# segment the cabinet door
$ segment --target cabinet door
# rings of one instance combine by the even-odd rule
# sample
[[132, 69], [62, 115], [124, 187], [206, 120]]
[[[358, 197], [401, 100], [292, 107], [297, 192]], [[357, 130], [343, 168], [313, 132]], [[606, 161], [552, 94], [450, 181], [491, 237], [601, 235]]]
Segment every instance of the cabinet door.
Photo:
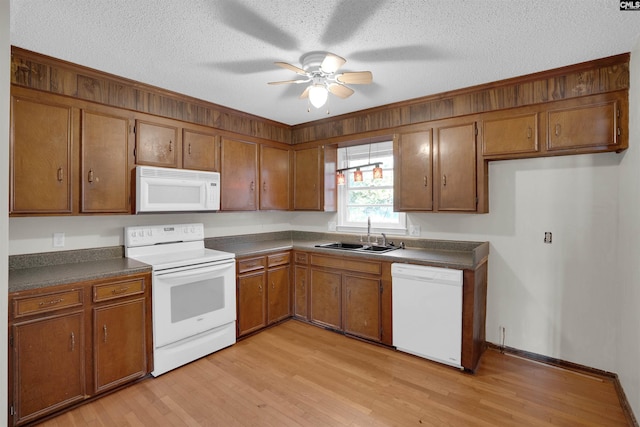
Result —
[[379, 279], [358, 277], [344, 274], [343, 283], [344, 288], [345, 320], [344, 328], [345, 332], [365, 338], [377, 341], [381, 340], [381, 284]]
[[436, 208], [439, 211], [476, 211], [477, 197], [476, 172], [476, 126], [474, 122], [450, 127], [443, 127], [438, 129], [437, 150], [438, 150], [437, 163], [438, 201]]
[[46, 98], [36, 101], [12, 96], [10, 151], [11, 166], [10, 181], [10, 213], [29, 213], [34, 214], [59, 213], [72, 213], [72, 184], [73, 116], [71, 107], [48, 102]]
[[257, 193], [256, 189], [257, 177], [257, 146], [255, 143], [223, 138], [221, 146], [221, 210], [256, 210], [257, 206]]
[[183, 138], [182, 142], [183, 148], [183, 167], [186, 169], [209, 171], [218, 171], [218, 167], [217, 142], [218, 137], [212, 134], [197, 131], [188, 129], [183, 129]]
[[244, 335], [262, 328], [267, 325], [266, 318], [266, 292], [264, 280], [265, 276], [264, 272], [259, 273], [239, 276], [237, 286], [237, 302], [238, 306], [237, 313], [237, 320], [238, 336]]
[[268, 299], [267, 318], [267, 323], [270, 324], [289, 317], [290, 315], [290, 290], [289, 283], [290, 269], [288, 265], [269, 269], [267, 273]]
[[322, 270], [311, 269], [310, 288], [311, 307], [310, 320], [316, 323], [336, 329], [342, 329], [341, 315], [342, 311], [341, 302], [341, 274]]
[[321, 210], [322, 159], [322, 154], [320, 146], [312, 148], [294, 151], [294, 210]]
[[145, 308], [145, 298], [141, 298], [121, 303], [100, 306], [93, 309], [94, 323], [94, 392], [98, 393], [134, 379], [144, 376], [147, 371], [146, 363]]
[[289, 166], [290, 162], [289, 157], [290, 150], [266, 146], [261, 146], [260, 151], [260, 210], [285, 210], [289, 209], [289, 187]]
[[178, 128], [168, 124], [153, 123], [139, 120], [136, 123], [136, 155], [135, 161], [137, 165], [147, 165], [163, 167], [178, 167]]
[[35, 419], [85, 398], [85, 353], [83, 311], [63, 315], [53, 316], [39, 320], [13, 325], [13, 335], [14, 339], [12, 361], [14, 376], [14, 406], [15, 412], [14, 421], [21, 424]]
[[294, 273], [294, 316], [304, 319], [307, 319], [307, 291], [308, 271], [308, 267], [299, 266], [295, 266]]
[[537, 152], [539, 148], [538, 143], [538, 112], [529, 114], [512, 117], [505, 117], [486, 120], [483, 121], [483, 141], [482, 148], [484, 157], [489, 158], [496, 158], [518, 154], [533, 153]]
[[394, 211], [431, 211], [433, 207], [433, 191], [434, 183], [432, 177], [432, 130], [428, 130], [420, 132], [401, 134], [394, 143]]
[[548, 140], [547, 147], [549, 151], [556, 150], [601, 147], [613, 146], [617, 144], [617, 108], [615, 100], [596, 104], [548, 111]]
[[111, 114], [82, 110], [81, 156], [81, 212], [94, 213], [101, 212], [126, 213], [130, 211], [129, 187], [127, 158], [129, 131], [129, 121], [127, 117]]

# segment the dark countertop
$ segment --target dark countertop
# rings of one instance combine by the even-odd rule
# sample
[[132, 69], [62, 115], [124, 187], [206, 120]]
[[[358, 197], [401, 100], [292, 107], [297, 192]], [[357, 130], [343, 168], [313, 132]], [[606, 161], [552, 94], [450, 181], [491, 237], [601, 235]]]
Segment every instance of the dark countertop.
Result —
[[[110, 257], [101, 259], [94, 254], [88, 259], [78, 251], [64, 251], [55, 253], [49, 257], [45, 254], [21, 255], [17, 257], [31, 259], [23, 264], [22, 260], [11, 262], [14, 268], [9, 268], [8, 287], [9, 293], [90, 280], [106, 278], [151, 271], [151, 266], [132, 259], [121, 257], [116, 258]], [[52, 265], [46, 264], [48, 258]]]
[[[267, 253], [294, 249], [364, 259], [374, 259], [392, 262], [409, 263], [456, 269], [474, 269], [489, 256], [489, 242], [472, 242], [403, 238], [394, 240], [406, 242], [406, 249], [399, 249], [381, 254], [350, 251], [315, 247], [315, 245], [339, 241], [357, 243], [359, 236], [343, 234], [288, 231], [205, 239], [205, 247], [234, 253], [238, 257], [263, 255]], [[9, 293], [71, 283], [151, 271], [151, 266], [132, 259], [124, 258], [124, 247], [111, 247], [80, 250], [9, 256]]]
[[280, 250], [288, 250], [292, 249], [337, 255], [347, 257], [374, 259], [392, 262], [409, 263], [456, 269], [474, 269], [486, 259], [489, 253], [489, 242], [450, 241], [442, 240], [413, 239], [403, 238], [407, 248], [383, 253], [365, 253], [357, 251], [349, 251], [316, 247], [316, 245], [339, 241], [355, 243], [359, 241], [351, 235], [305, 232], [293, 232], [291, 237], [274, 234], [271, 240], [252, 241], [248, 238], [236, 235], [232, 238], [214, 238], [206, 239], [206, 247], [234, 253], [238, 257], [259, 255]]

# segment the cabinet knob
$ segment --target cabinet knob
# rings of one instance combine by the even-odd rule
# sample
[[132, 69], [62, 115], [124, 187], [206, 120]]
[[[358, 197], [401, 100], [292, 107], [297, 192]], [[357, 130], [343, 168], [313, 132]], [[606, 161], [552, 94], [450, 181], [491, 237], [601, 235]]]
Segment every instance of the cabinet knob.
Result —
[[442, 180], [443, 186], [446, 186], [446, 180], [447, 182], [446, 175], [443, 175]]
[[172, 147], [172, 140], [170, 140], [169, 143], [169, 152], [172, 152], [173, 148]]
[[250, 186], [250, 191], [254, 191], [255, 189], [255, 182], [253, 181], [251, 181]]
[[63, 169], [62, 167], [59, 167], [57, 171], [57, 180], [60, 182], [62, 182], [64, 178], [64, 174]]
[[108, 335], [107, 328], [107, 324], [103, 325], [103, 342], [106, 343], [107, 341]]
[[531, 139], [532, 135], [532, 131], [531, 127], [527, 127], [527, 139]]
[[189, 143], [188, 146], [188, 154], [191, 155], [191, 143]]
[[428, 185], [428, 180], [427, 176], [424, 176], [424, 187], [427, 187]]
[[75, 336], [74, 332], [71, 332], [70, 337], [71, 351], [74, 351], [75, 349]]
[[267, 190], [266, 181], [264, 181], [263, 184], [263, 191], [266, 192]]
[[90, 169], [88, 175], [88, 181], [89, 183], [93, 183], [94, 181], [94, 173], [92, 169]]
[[258, 289], [261, 294], [262, 292], [263, 286], [261, 285], [263, 284], [259, 284]]
[[559, 136], [561, 132], [561, 126], [560, 124], [556, 124], [555, 127], [555, 136]]

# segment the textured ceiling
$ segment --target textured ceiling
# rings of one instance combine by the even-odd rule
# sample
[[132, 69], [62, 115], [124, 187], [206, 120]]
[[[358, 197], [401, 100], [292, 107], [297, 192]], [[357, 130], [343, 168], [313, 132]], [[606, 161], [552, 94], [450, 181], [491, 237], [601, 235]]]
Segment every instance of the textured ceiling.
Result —
[[327, 117], [327, 107], [307, 112], [309, 102], [298, 98], [304, 85], [266, 85], [270, 81], [295, 79], [297, 74], [274, 65], [275, 60], [299, 65], [302, 53], [317, 50], [329, 51], [348, 59], [341, 71], [372, 70], [374, 84], [352, 86], [356, 93], [345, 100], [330, 96], [328, 107], [332, 116], [386, 104], [508, 78], [631, 51], [640, 39], [640, 11], [619, 11], [619, 0], [562, 1], [558, 0], [320, 0], [107, 0], [10, 0], [11, 43], [16, 46], [177, 92], [291, 125]]

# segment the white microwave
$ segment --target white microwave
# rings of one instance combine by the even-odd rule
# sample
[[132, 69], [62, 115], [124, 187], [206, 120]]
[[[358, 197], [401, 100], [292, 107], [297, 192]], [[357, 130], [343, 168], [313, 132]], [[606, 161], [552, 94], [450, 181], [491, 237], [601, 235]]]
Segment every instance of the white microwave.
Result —
[[141, 166], [136, 166], [136, 213], [163, 212], [189, 212], [216, 211], [220, 209], [220, 174], [216, 172]]

